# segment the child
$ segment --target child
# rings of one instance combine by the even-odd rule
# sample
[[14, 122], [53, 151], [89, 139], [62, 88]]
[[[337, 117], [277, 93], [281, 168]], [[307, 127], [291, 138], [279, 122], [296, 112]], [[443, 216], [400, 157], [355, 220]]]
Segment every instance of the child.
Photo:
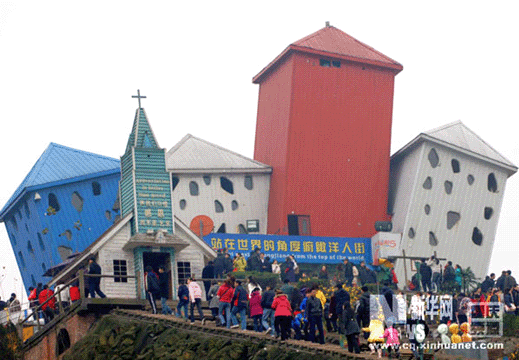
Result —
[[182, 317], [181, 309], [182, 310], [183, 308], [184, 312], [184, 318], [187, 322], [188, 318], [188, 314], [189, 296], [189, 291], [188, 287], [186, 283], [182, 283], [179, 287], [177, 293], [179, 301], [178, 300], [176, 316], [178, 317]]
[[399, 358], [400, 354], [399, 353], [399, 344], [400, 346], [399, 337], [399, 333], [393, 326], [393, 320], [389, 318], [386, 322], [387, 327], [385, 331], [384, 330], [383, 338], [386, 338], [386, 343], [388, 351], [388, 357], [391, 358], [392, 356], [392, 351], [394, 350], [397, 358]]
[[301, 330], [304, 325], [304, 310], [302, 311], [295, 311], [294, 313], [294, 317], [292, 321], [292, 328], [294, 329], [295, 335], [295, 339], [298, 340], [303, 339]]
[[250, 317], [253, 318], [254, 324], [254, 331], [258, 332], [262, 332], [262, 326], [261, 321], [263, 314], [263, 309], [261, 305], [261, 300], [260, 289], [257, 287], [252, 290], [251, 296], [249, 301]]
[[384, 333], [384, 329], [382, 321], [378, 319], [372, 319], [370, 322], [369, 327], [361, 329], [365, 332], [369, 332], [370, 334], [367, 340], [369, 344], [370, 352], [371, 355], [375, 354], [375, 350], [377, 350], [378, 358], [381, 358], [382, 354], [382, 350], [380, 346], [380, 343], [384, 342], [383, 337]]

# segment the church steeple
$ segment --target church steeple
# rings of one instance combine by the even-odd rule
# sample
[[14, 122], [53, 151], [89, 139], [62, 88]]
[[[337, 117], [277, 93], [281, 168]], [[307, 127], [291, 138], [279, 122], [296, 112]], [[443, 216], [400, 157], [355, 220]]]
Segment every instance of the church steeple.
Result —
[[145, 112], [140, 103], [140, 99], [145, 97], [140, 95], [140, 90], [136, 96], [139, 100], [139, 108], [137, 109], [131, 133], [129, 137], [125, 152], [121, 159], [121, 178], [120, 187], [121, 213], [123, 217], [127, 214], [133, 212], [134, 216], [132, 227], [132, 233], [146, 233], [150, 231], [164, 230], [171, 234], [173, 233], [173, 212], [171, 190], [171, 179], [166, 169], [165, 158], [166, 149], [159, 148]]
[[150, 125], [149, 124], [145, 110], [141, 106], [140, 98], [146, 98], [146, 96], [140, 96], [140, 90], [138, 90], [138, 95], [131, 96], [134, 98], [138, 98], [139, 102], [139, 106], [136, 112], [131, 134], [130, 134], [127, 145], [125, 153], [130, 151], [131, 147], [144, 148], [159, 148], [158, 142], [157, 142]]

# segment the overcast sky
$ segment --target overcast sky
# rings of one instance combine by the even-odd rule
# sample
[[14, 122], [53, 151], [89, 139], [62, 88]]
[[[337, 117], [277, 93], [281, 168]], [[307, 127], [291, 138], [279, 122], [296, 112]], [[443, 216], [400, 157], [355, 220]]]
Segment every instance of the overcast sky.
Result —
[[[0, 179], [0, 208], [5, 204], [50, 142], [117, 158], [122, 156], [138, 102], [130, 97], [139, 89], [148, 97], [143, 103], [160, 146], [169, 149], [188, 133], [252, 158], [259, 86], [252, 84], [252, 78], [288, 45], [324, 27], [326, 21], [402, 64], [405, 69], [396, 77], [393, 118], [392, 154], [420, 133], [459, 119], [517, 166], [519, 162], [518, 122], [519, 70], [517, 64], [519, 28], [517, 2], [437, 1], [433, 2], [401, 1], [198, 1], [194, 2], [154, 1], [19, 1], [5, 2], [0, 0], [0, 82], [1, 126], [0, 157], [3, 170]], [[508, 180], [490, 270], [500, 272], [504, 265], [518, 275], [519, 246], [517, 242], [519, 179], [517, 174]], [[0, 296], [4, 298], [13, 291], [20, 292], [21, 281], [4, 225], [0, 224]]]

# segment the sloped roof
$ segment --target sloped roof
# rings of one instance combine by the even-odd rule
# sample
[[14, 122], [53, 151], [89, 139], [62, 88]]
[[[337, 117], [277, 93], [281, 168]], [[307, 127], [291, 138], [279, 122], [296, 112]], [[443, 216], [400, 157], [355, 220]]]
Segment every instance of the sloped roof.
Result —
[[196, 137], [190, 134], [188, 134], [166, 153], [166, 166], [168, 170], [172, 170], [178, 173], [199, 173], [222, 172], [262, 172], [269, 173], [272, 171], [271, 167], [254, 160], [241, 155], [209, 142]]
[[308, 52], [322, 55], [335, 57], [357, 62], [379, 66], [395, 70], [398, 74], [404, 67], [399, 63], [333, 26], [327, 26], [291, 44], [275, 59], [257, 75], [253, 79], [253, 83], [260, 83], [264, 76], [280, 63], [283, 58], [287, 56], [290, 52], [297, 51]]
[[143, 108], [137, 108], [131, 132], [128, 139], [126, 150], [125, 152], [130, 151], [132, 147], [153, 148], [157, 148], [159, 147], [155, 137], [152, 129], [149, 123], [146, 112]]
[[13, 205], [17, 199], [24, 191], [41, 189], [47, 187], [78, 180], [78, 178], [87, 177], [98, 176], [103, 173], [109, 174], [113, 173], [120, 172], [120, 161], [117, 159], [75, 149], [54, 143], [50, 144], [40, 157], [22, 182], [0, 212], [0, 221], [2, 221], [9, 207]]
[[454, 148], [460, 151], [487, 161], [506, 169], [510, 176], [514, 174], [519, 169], [515, 165], [487, 143], [459, 120], [422, 133], [394, 154], [391, 159], [398, 158], [415, 146], [425, 140], [432, 141], [450, 147]]

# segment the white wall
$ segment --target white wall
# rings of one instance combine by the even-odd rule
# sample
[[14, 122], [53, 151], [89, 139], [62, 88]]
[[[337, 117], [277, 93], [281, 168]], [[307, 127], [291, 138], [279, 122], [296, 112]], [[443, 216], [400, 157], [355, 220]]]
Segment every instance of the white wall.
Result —
[[[202, 174], [177, 174], [171, 173], [179, 177], [180, 181], [173, 192], [174, 211], [176, 216], [189, 226], [193, 218], [199, 215], [206, 215], [214, 221], [214, 231], [215, 233], [222, 223], [226, 224], [226, 233], [238, 233], [238, 228], [240, 224], [246, 227], [246, 220], [258, 219], [260, 223], [260, 234], [266, 234], [270, 174], [247, 174], [243, 173], [211, 174], [211, 181], [209, 185], [204, 182]], [[234, 194], [230, 194], [220, 187], [220, 176], [224, 176], [233, 182]], [[192, 180], [198, 184], [199, 196], [190, 195], [189, 184]], [[253, 190], [246, 189], [244, 185], [245, 175], [251, 175], [253, 180]], [[215, 199], [223, 205], [224, 211], [218, 214], [215, 209]], [[233, 211], [231, 204], [233, 200], [237, 201], [239, 207]], [[180, 204], [181, 199], [186, 201], [186, 209], [181, 209]]]
[[[408, 182], [417, 182], [410, 197], [408, 211], [404, 213], [406, 207], [397, 201], [406, 201], [408, 196], [396, 196], [394, 219], [400, 219], [405, 215], [405, 221], [402, 230], [402, 247], [408, 256], [428, 257], [436, 251], [437, 255], [465, 268], [470, 266], [478, 278], [484, 278], [487, 272], [492, 250], [507, 177], [506, 172], [496, 166], [455, 150], [428, 142], [423, 144], [422, 161], [418, 164], [414, 161], [402, 162], [409, 169], [399, 169], [397, 194], [409, 192]], [[460, 219], [453, 228], [447, 230], [447, 215], [449, 211], [460, 213]], [[487, 187], [489, 173], [494, 173], [498, 186], [498, 192], [490, 192]], [[433, 169], [427, 156], [433, 147], [439, 156], [439, 165]], [[483, 238], [481, 245], [477, 245], [471, 240], [475, 226], [481, 231]], [[396, 267], [401, 286], [404, 278], [403, 266], [401, 262]], [[460, 162], [460, 173], [454, 173], [451, 164], [452, 158]], [[489, 220], [484, 218], [484, 207], [491, 207], [494, 212]], [[438, 246], [432, 246], [429, 241], [429, 232], [433, 232], [438, 241]], [[428, 176], [432, 178], [432, 188], [428, 190], [423, 188], [423, 184]], [[445, 181], [451, 181], [453, 186], [451, 194], [446, 194]], [[413, 173], [412, 166], [419, 166], [415, 178], [404, 179]], [[409, 228], [414, 228], [415, 235], [413, 239], [409, 237]], [[471, 186], [466, 178], [471, 175], [475, 178]], [[426, 215], [424, 207], [430, 205], [430, 213]], [[408, 266], [408, 279], [413, 274]]]

